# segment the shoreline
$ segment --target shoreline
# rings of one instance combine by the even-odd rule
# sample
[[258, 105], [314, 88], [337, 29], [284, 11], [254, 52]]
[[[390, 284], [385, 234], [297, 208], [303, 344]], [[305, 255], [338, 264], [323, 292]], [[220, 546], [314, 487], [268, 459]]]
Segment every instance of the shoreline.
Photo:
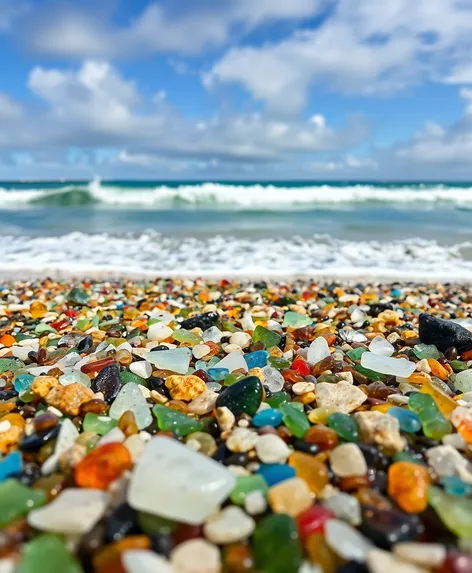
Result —
[[35, 269], [28, 268], [6, 269], [0, 269], [0, 283], [23, 281], [34, 281], [48, 279], [71, 282], [84, 280], [101, 281], [151, 281], [160, 279], [189, 280], [201, 279], [213, 281], [224, 280], [239, 281], [243, 283], [266, 280], [272, 282], [319, 281], [326, 282], [334, 282], [341, 281], [349, 283], [405, 283], [418, 284], [447, 283], [463, 285], [472, 285], [472, 273], [457, 274], [445, 273], [419, 273], [380, 268], [376, 271], [372, 269], [340, 269], [336, 271], [318, 271], [306, 273], [275, 272], [249, 272], [239, 273], [235, 271], [197, 271], [179, 272], [164, 270], [159, 272], [136, 270], [124, 270], [88, 268], [81, 266], [76, 269], [68, 269], [64, 270], [52, 267], [47, 267]]

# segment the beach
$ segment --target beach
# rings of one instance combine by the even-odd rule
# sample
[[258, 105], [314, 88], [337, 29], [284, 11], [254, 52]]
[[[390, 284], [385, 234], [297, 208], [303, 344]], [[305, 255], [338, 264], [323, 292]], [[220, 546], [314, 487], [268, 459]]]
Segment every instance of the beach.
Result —
[[472, 234], [469, 221], [471, 202], [469, 185], [438, 183], [265, 183], [93, 182], [33, 182], [0, 184], [4, 235], [0, 250], [0, 502], [0, 564], [2, 571], [36, 573], [66, 572], [137, 573], [148, 570], [163, 573], [387, 573], [402, 568], [411, 573], [448, 573], [456, 567], [470, 567], [472, 468]]
[[0, 499], [1, 512], [0, 563], [4, 571], [143, 571], [267, 571], [388, 572], [400, 567], [416, 572], [444, 572], [470, 565], [471, 508], [472, 378], [472, 287], [467, 284], [336, 280], [220, 278], [78, 279], [58, 279], [4, 281], [0, 288]]

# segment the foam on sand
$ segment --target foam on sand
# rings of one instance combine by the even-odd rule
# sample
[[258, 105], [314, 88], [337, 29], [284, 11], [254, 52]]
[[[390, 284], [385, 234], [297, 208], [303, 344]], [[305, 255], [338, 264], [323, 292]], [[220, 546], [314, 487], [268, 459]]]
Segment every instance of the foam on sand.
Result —
[[167, 237], [151, 231], [137, 235], [130, 234], [117, 236], [76, 232], [57, 237], [4, 236], [0, 246], [0, 278], [15, 276], [21, 278], [47, 276], [127, 276], [139, 277], [143, 276], [284, 277], [302, 276], [325, 277], [361, 277], [374, 279], [413, 280], [472, 281], [472, 260], [464, 258], [472, 245], [468, 243], [450, 246], [442, 246], [433, 241], [414, 239], [384, 243], [373, 241], [356, 242], [334, 239], [325, 235], [318, 235], [308, 238], [246, 240], [220, 236], [204, 239]]

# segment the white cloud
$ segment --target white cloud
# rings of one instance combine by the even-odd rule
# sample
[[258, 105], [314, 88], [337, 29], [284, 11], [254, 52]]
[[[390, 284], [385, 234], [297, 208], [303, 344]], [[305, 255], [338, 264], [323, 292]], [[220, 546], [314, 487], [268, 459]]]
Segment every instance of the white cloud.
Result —
[[12, 120], [16, 119], [20, 117], [22, 113], [21, 106], [7, 95], [1, 92], [0, 93], [0, 119], [5, 120]]
[[140, 14], [125, 26], [117, 26], [96, 14], [87, 13], [71, 6], [60, 9], [44, 10], [43, 14], [36, 14], [26, 29], [25, 39], [34, 50], [51, 55], [82, 57], [126, 57], [150, 53], [165, 52], [181, 54], [196, 54], [209, 47], [220, 46], [228, 41], [237, 26], [240, 34], [257, 27], [274, 21], [299, 19], [316, 14], [319, 9], [332, 0], [243, 0], [213, 0], [203, 5], [188, 0], [179, 2], [179, 7], [172, 10], [154, 2], [149, 3]]
[[461, 0], [376, 0], [338, 0], [334, 10], [318, 28], [299, 30], [281, 41], [256, 47], [250, 46], [233, 48], [214, 64], [204, 78], [205, 84], [209, 87], [225, 82], [241, 83], [257, 100], [265, 101], [274, 109], [288, 111], [300, 109], [305, 105], [309, 86], [316, 85], [344, 93], [365, 95], [390, 93], [427, 80], [451, 82], [471, 81], [472, 21], [472, 3]]
[[432, 122], [427, 122], [423, 130], [415, 135], [413, 141], [397, 149], [397, 156], [401, 159], [418, 163], [435, 165], [472, 167], [472, 89], [462, 88], [460, 94], [465, 103], [463, 115], [458, 122], [448, 127], [444, 127]]
[[370, 172], [374, 171], [378, 169], [378, 163], [372, 158], [349, 155], [338, 160], [320, 161], [315, 161], [308, 164], [304, 167], [309, 171], [314, 172], [343, 172], [359, 170]]
[[114, 153], [120, 163], [144, 167], [163, 166], [166, 162], [170, 169], [181, 169], [185, 166], [200, 168], [222, 164], [245, 165], [279, 163], [322, 152], [347, 149], [359, 143], [367, 134], [367, 127], [361, 118], [352, 118], [343, 129], [332, 129], [320, 113], [305, 121], [283, 120], [263, 114], [217, 116], [195, 120], [182, 117], [169, 104], [163, 93], [143, 99], [135, 83], [125, 78], [108, 62], [88, 60], [77, 69], [50, 69], [36, 66], [29, 75], [28, 86], [37, 97], [39, 105], [21, 110], [14, 102], [5, 96], [0, 96], [0, 116], [7, 116], [11, 119], [0, 132], [0, 148], [14, 152], [51, 153], [56, 157], [59, 152], [65, 157], [70, 149], [80, 149], [87, 155], [87, 161], [97, 161], [96, 149], [121, 150]]

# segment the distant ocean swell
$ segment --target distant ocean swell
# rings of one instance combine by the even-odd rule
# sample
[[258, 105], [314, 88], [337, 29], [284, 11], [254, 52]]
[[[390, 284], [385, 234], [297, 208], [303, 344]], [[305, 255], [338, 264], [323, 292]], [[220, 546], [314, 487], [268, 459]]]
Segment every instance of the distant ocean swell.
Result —
[[246, 185], [215, 183], [181, 184], [177, 186], [159, 185], [120, 186], [94, 180], [88, 183], [42, 188], [40, 182], [29, 187], [15, 188], [0, 187], [0, 205], [7, 209], [25, 205], [60, 206], [99, 205], [158, 209], [177, 208], [227, 209], [250, 210], [273, 210], [314, 208], [318, 206], [337, 208], [346, 204], [357, 204], [376, 203], [398, 205], [416, 204], [430, 207], [439, 204], [446, 204], [459, 208], [472, 209], [472, 187], [436, 184], [406, 185], [357, 184], [349, 185], [314, 184], [287, 186], [268, 184], [256, 184]]
[[26, 271], [43, 275], [51, 270], [69, 274], [86, 272], [92, 275], [107, 272], [117, 277], [126, 275], [141, 274], [152, 276], [205, 275], [225, 276], [234, 275], [243, 277], [256, 276], [324, 275], [337, 276], [370, 276], [375, 279], [384, 275], [393, 278], [428, 278], [432, 280], [472, 280], [472, 243], [444, 247], [433, 241], [414, 239], [384, 243], [373, 241], [354, 242], [318, 235], [308, 238], [246, 240], [220, 236], [205, 239], [165, 237], [153, 231], [117, 236], [76, 232], [57, 237], [4, 236], [0, 246], [1, 269], [0, 276], [16, 271]]

